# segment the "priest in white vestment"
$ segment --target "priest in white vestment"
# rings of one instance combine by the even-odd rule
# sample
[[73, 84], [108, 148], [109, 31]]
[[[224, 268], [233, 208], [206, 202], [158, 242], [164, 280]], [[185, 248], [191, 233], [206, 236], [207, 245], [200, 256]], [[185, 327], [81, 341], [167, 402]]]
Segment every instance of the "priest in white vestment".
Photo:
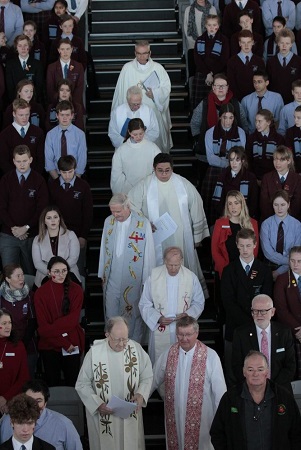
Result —
[[184, 266], [196, 274], [200, 281], [202, 286], [205, 298], [209, 296], [205, 280], [200, 265], [195, 247], [200, 246], [202, 240], [210, 235], [204, 210], [202, 198], [196, 189], [187, 179], [173, 173], [173, 162], [172, 157], [168, 154], [161, 153], [156, 156], [154, 160], [154, 173], [138, 183], [129, 191], [128, 196], [133, 206], [144, 214], [149, 219], [152, 224], [167, 212], [176, 224], [177, 228], [174, 233], [155, 248], [156, 254], [156, 265], [163, 265], [163, 253], [166, 248], [172, 246], [177, 246], [181, 248], [184, 256]]
[[[151, 387], [153, 376], [151, 363], [147, 354], [137, 342], [128, 339], [128, 325], [122, 317], [114, 317], [109, 320], [106, 327], [106, 339], [95, 342], [86, 355], [76, 383], [75, 387], [86, 409], [90, 450], [145, 450], [145, 445], [141, 406], [146, 407]], [[138, 404], [132, 414], [126, 419], [118, 417], [117, 413], [106, 405], [112, 397], [116, 396], [123, 400], [134, 402]]]
[[119, 148], [123, 143], [125, 139], [129, 120], [136, 118], [140, 118], [144, 123], [145, 127], [145, 138], [148, 140], [157, 144], [159, 141], [159, 125], [154, 110], [145, 104], [142, 103], [143, 94], [142, 89], [137, 86], [131, 86], [127, 91], [126, 97], [127, 101], [112, 111], [108, 131], [108, 135], [115, 149]]
[[188, 316], [198, 319], [204, 309], [205, 300], [203, 292], [199, 281], [195, 274], [182, 265], [183, 259], [183, 253], [179, 247], [168, 247], [164, 253], [164, 265], [154, 268], [150, 276], [145, 282], [142, 295], [139, 304], [140, 313], [143, 319], [150, 331], [149, 335], [148, 352], [153, 365], [160, 355], [165, 351], [169, 349], [171, 345], [177, 342], [176, 333], [176, 322], [183, 317]]
[[125, 317], [129, 324], [129, 336], [138, 342], [142, 341], [145, 329], [145, 325], [141, 317], [138, 305], [141, 296], [143, 284], [155, 266], [155, 253], [151, 226], [147, 218], [130, 210], [130, 202], [125, 194], [116, 194], [111, 198], [109, 205], [112, 215], [105, 220], [101, 242], [98, 275], [102, 279], [105, 317], [106, 321], [111, 317], [119, 315]]
[[143, 92], [143, 103], [149, 106], [155, 112], [159, 126], [160, 134], [156, 143], [162, 152], [169, 152], [171, 147], [173, 146], [171, 134], [171, 121], [169, 109], [169, 104], [171, 87], [171, 83], [168, 74], [162, 65], [153, 61], [150, 56], [151, 56], [150, 46], [148, 41], [137, 41], [135, 45], [135, 59], [125, 64], [120, 73], [114, 93], [112, 104], [112, 111], [120, 105], [125, 104], [127, 89], [131, 86], [136, 85], [142, 88]]
[[220, 360], [216, 352], [197, 339], [199, 330], [197, 320], [188, 316], [180, 319], [176, 325], [176, 331], [178, 342], [160, 356], [154, 366], [154, 377], [152, 391], [156, 390], [165, 381], [165, 396], [164, 400], [166, 441], [168, 450], [182, 450], [186, 449], [203, 450], [213, 450], [209, 433], [213, 419], [221, 398], [226, 391], [226, 386]]

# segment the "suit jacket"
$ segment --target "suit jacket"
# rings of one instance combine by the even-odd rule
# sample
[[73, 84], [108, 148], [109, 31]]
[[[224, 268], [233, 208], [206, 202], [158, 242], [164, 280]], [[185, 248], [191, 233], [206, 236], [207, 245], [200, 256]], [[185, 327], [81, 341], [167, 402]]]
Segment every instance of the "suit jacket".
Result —
[[43, 67], [41, 62], [37, 60], [32, 56], [29, 56], [27, 63], [28, 70], [22, 68], [21, 64], [17, 55], [16, 57], [12, 59], [7, 61], [5, 69], [6, 73], [6, 83], [9, 100], [11, 103], [16, 97], [16, 86], [19, 81], [26, 79], [33, 81], [35, 87], [36, 99], [38, 102], [42, 102], [43, 98], [43, 92], [44, 80]]
[[[73, 83], [72, 100], [77, 103], [83, 105], [84, 79], [84, 70], [82, 64], [71, 59], [68, 71], [67, 78]], [[57, 85], [59, 81], [63, 79], [63, 75], [60, 60], [48, 65], [46, 83], [47, 95], [49, 103], [52, 103], [57, 96]]]
[[[32, 450], [55, 450], [55, 447], [47, 442], [37, 437], [33, 436], [33, 443]], [[12, 438], [11, 438], [0, 445], [0, 450], [14, 450], [14, 448], [12, 442]]]
[[259, 260], [255, 258], [248, 276], [242, 266], [239, 258], [229, 264], [223, 271], [221, 281], [221, 296], [226, 315], [225, 339], [229, 341], [233, 340], [233, 333], [236, 328], [247, 323], [252, 319], [251, 314], [251, 303], [253, 298], [259, 294], [265, 294], [272, 297], [273, 291], [273, 280], [270, 268]]
[[[271, 321], [271, 351], [270, 372], [272, 381], [291, 389], [291, 382], [294, 378], [296, 367], [295, 352], [293, 342], [293, 337], [290, 329], [277, 322]], [[232, 367], [236, 379], [234, 383], [239, 383], [244, 380], [243, 371], [244, 358], [250, 350], [260, 350], [257, 335], [255, 323], [253, 321], [248, 324], [241, 326], [234, 331], [232, 353]]]

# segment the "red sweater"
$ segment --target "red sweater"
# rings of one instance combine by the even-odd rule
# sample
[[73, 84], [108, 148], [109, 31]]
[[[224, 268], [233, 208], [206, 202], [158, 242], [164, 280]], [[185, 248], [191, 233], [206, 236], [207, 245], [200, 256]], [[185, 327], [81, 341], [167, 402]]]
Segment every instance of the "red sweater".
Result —
[[79, 323], [79, 319], [83, 301], [83, 290], [77, 283], [70, 282], [69, 292], [70, 306], [70, 312], [64, 317], [62, 313], [62, 307], [64, 291], [64, 285], [49, 280], [35, 292], [34, 301], [38, 326], [39, 342], [38, 346], [39, 350], [53, 350], [60, 352], [63, 347], [66, 351], [71, 345], [80, 347], [80, 351], [84, 351], [84, 333]]
[[16, 395], [21, 393], [21, 389], [25, 382], [26, 382], [30, 379], [27, 361], [27, 354], [23, 343], [19, 342], [15, 344], [5, 338], [0, 338], [0, 358], [3, 364], [3, 367], [0, 371], [0, 396], [2, 396], [8, 401]]

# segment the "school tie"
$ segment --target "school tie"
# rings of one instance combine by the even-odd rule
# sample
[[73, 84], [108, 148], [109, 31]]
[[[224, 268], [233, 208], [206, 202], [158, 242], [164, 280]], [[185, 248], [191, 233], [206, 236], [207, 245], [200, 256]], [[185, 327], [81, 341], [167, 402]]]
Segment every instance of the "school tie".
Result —
[[284, 233], [283, 226], [283, 222], [282, 220], [279, 224], [278, 228], [277, 239], [276, 248], [276, 252], [283, 254], [284, 248]]
[[283, 57], [283, 68], [287, 67], [286, 66], [286, 57]]
[[250, 271], [250, 265], [247, 264], [245, 267], [245, 270], [247, 277]]
[[267, 334], [265, 330], [262, 330], [261, 332], [262, 336], [261, 343], [261, 353], [263, 353], [266, 357], [269, 365], [269, 356], [268, 341]]
[[301, 276], [299, 276], [298, 279], [298, 287], [299, 293], [301, 296]]
[[76, 4], [76, 0], [71, 0], [71, 9], [74, 10], [76, 9], [77, 5]]
[[245, 58], [245, 65], [248, 65], [250, 61], [248, 54]]
[[68, 130], [62, 130], [61, 141], [61, 156], [67, 156], [67, 143], [65, 133]]
[[262, 98], [263, 100], [264, 96], [263, 97], [257, 96], [258, 100], [258, 110], [256, 111], [260, 111], [262, 108]]
[[243, 8], [242, 2], [239, 2], [239, 7], [241, 11]]
[[25, 178], [23, 174], [20, 176], [20, 184], [21, 188], [24, 186], [25, 182]]
[[21, 445], [21, 446], [20, 450], [27, 450], [25, 445]]
[[282, 8], [281, 6], [282, 2], [283, 1], [278, 1], [277, 15], [283, 17]]
[[68, 64], [65, 64], [64, 69], [64, 78], [67, 79], [68, 71]]
[[24, 138], [25, 136], [25, 131], [24, 127], [21, 127], [20, 132], [21, 137]]
[[65, 183], [67, 182], [64, 183], [65, 187], [65, 191], [68, 191], [70, 188], [70, 183]]
[[283, 176], [281, 176], [280, 179], [281, 184], [283, 185], [285, 181], [285, 177]]
[[1, 6], [0, 23], [0, 32], [5, 32], [5, 23], [4, 18], [5, 6]]
[[24, 71], [26, 68], [26, 61], [23, 60], [22, 66]]

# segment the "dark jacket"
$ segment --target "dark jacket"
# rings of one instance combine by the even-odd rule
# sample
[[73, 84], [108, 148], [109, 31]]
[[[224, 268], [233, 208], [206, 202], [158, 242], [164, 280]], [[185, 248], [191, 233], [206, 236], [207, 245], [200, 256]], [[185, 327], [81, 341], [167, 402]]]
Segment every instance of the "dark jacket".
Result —
[[[39, 438], [34, 436], [33, 439], [33, 441], [32, 450], [55, 450], [55, 447], [47, 442]], [[0, 445], [0, 450], [14, 450], [14, 448], [12, 442], [12, 438], [10, 438], [10, 439]]]

